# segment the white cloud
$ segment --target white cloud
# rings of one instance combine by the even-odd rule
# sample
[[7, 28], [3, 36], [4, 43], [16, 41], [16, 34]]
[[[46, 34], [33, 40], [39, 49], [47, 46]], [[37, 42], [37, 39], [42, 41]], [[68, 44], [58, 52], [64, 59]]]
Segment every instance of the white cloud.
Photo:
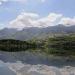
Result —
[[55, 22], [63, 16], [60, 14], [51, 13], [47, 16], [42, 18], [39, 18], [39, 15], [34, 13], [21, 13], [21, 15], [20, 15], [14, 20], [9, 23], [10, 26], [8, 27], [21, 29], [25, 27], [45, 27], [52, 26], [56, 24]]
[[9, 23], [9, 27], [11, 28], [15, 28], [22, 29], [26, 27], [43, 27], [54, 26], [58, 24], [62, 24], [66, 26], [68, 26], [75, 25], [75, 18], [69, 18], [65, 17], [61, 14], [51, 13], [47, 16], [42, 18], [40, 18], [40, 15], [33, 13], [23, 13], [25, 12], [22, 13], [14, 20]]
[[[26, 3], [31, 0], [0, 0], [0, 5], [1, 5], [5, 2], [12, 1], [10, 2], [15, 2]], [[43, 3], [47, 0], [37, 0], [35, 1], [39, 1]]]
[[10, 0], [13, 2], [13, 1], [16, 2], [25, 3], [30, 0]]
[[0, 0], [0, 5], [4, 4], [2, 3], [9, 1], [7, 0]]
[[[15, 1], [22, 2], [31, 1], [29, 0], [12, 0], [10, 1]], [[45, 2], [47, 0], [35, 0], [38, 1]]]
[[[9, 1], [13, 1], [22, 2], [26, 2], [31, 0], [0, 0], [0, 1], [4, 1], [4, 2]], [[35, 1], [45, 2], [47, 0], [37, 0]]]
[[9, 23], [11, 25], [9, 27], [13, 28], [17, 28], [21, 29], [25, 27], [32, 27], [34, 24], [37, 18], [39, 18], [39, 15], [38, 15], [34, 13], [21, 13], [21, 15], [20, 15], [14, 20]]
[[2, 5], [2, 2], [0, 2], [0, 5]]
[[[38, 23], [36, 24], [38, 28], [39, 25], [40, 27], [48, 27], [48, 26], [54, 26], [56, 24], [56, 21], [59, 19], [63, 16], [61, 14], [50, 13], [47, 17], [42, 18], [36, 21], [36, 23]], [[37, 24], [38, 24], [38, 25]]]
[[75, 25], [75, 18], [64, 17], [60, 20], [59, 24], [62, 24], [68, 26]]
[[40, 0], [41, 2], [45, 2], [47, 0]]

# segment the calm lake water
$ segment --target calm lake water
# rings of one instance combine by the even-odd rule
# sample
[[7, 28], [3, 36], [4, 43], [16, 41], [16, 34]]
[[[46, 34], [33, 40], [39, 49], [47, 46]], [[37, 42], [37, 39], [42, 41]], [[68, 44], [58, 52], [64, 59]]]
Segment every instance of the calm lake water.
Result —
[[66, 56], [66, 58], [64, 57], [60, 57], [54, 56], [50, 55], [52, 56], [48, 56], [45, 54], [37, 53], [23, 52], [0, 52], [0, 75], [75, 75], [75, 61], [74, 59], [70, 59], [70, 61]]

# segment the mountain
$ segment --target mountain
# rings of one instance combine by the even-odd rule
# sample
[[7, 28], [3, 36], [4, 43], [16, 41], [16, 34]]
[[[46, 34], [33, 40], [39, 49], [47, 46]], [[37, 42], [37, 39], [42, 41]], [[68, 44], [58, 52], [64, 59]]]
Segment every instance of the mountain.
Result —
[[9, 38], [18, 31], [16, 30], [18, 29], [9, 28], [5, 28], [1, 30], [0, 31], [0, 39], [4, 39]]
[[35, 27], [25, 28], [21, 30], [13, 29], [7, 28], [3, 28], [5, 29], [0, 30], [0, 39], [12, 39], [25, 40], [33, 39], [34, 38], [43, 39], [47, 37], [50, 37], [56, 34], [56, 35], [60, 35], [65, 34], [75, 33], [75, 25], [71, 26], [60, 25], [59, 23], [59, 25], [46, 27], [47, 28], [41, 28]]
[[59, 24], [60, 25], [52, 26], [45, 28], [44, 29], [45, 32], [58, 33], [74, 33], [75, 31], [75, 26], [74, 25], [72, 26], [67, 26]]
[[25, 40], [27, 39], [31, 39], [37, 35], [38, 35], [41, 30], [41, 29], [34, 27], [29, 27], [31, 28], [27, 28], [17, 32], [14, 36], [13, 34], [14, 39]]

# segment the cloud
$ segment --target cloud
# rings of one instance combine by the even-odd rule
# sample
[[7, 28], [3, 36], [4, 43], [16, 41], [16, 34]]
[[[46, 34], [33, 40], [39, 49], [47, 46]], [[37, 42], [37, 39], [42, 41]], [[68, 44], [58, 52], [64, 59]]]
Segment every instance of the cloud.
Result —
[[[15, 1], [22, 2], [31, 1], [29, 0], [12, 0], [10, 1]], [[38, 1], [45, 2], [47, 0], [35, 0]]]
[[[20, 2], [26, 2], [31, 0], [0, 0], [1, 1], [5, 1], [3, 2], [8, 1], [12, 1], [12, 2], [14, 1], [17, 2], [15, 1]], [[35, 1], [45, 2], [47, 0], [37, 0]]]
[[26, 27], [45, 27], [52, 26], [56, 24], [55, 22], [63, 16], [60, 14], [50, 13], [48, 16], [41, 18], [40, 19], [40, 15], [33, 13], [21, 13], [17, 18], [9, 23], [9, 27], [11, 28], [15, 28], [22, 29]]
[[9, 23], [10, 26], [8, 27], [21, 29], [25, 27], [32, 27], [34, 24], [37, 18], [38, 20], [39, 16], [40, 15], [33, 13], [21, 13], [17, 18]]
[[[4, 3], [9, 1], [14, 2], [26, 3], [30, 1], [31, 0], [0, 0], [0, 5], [2, 5]], [[35, 1], [39, 1], [43, 3], [47, 0], [37, 0]]]
[[41, 2], [45, 2], [47, 0], [40, 0]]
[[0, 5], [4, 4], [2, 3], [9, 1], [7, 0], [0, 0]]
[[[47, 17], [42, 18], [36, 21], [37, 24], [36, 24], [37, 28], [39, 25], [40, 27], [48, 27], [48, 26], [53, 26], [57, 23], [56, 21], [62, 17], [62, 14], [55, 14], [55, 13], [50, 13]], [[38, 24], [38, 25], [37, 25]]]
[[30, 0], [11, 0], [12, 2], [16, 2], [25, 3]]
[[68, 26], [75, 25], [75, 18], [64, 17], [60, 20], [59, 24], [64, 24], [62, 25]]
[[0, 5], [2, 5], [2, 2], [0, 2]]
[[70, 26], [75, 25], [75, 18], [64, 17], [62, 14], [51, 13], [47, 16], [42, 18], [40, 18], [40, 15], [35, 13], [28, 13], [24, 12], [22, 13], [15, 19], [10, 22], [9, 25], [10, 28], [15, 28], [22, 29], [26, 27], [38, 27], [42, 28], [50, 26], [54, 26], [58, 24], [62, 24], [66, 26]]

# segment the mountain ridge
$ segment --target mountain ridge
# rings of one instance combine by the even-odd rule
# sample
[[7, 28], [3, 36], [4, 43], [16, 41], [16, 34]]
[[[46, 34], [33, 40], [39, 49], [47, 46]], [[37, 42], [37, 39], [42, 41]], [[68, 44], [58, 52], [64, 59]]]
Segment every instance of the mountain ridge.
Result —
[[29, 40], [35, 38], [43, 38], [41, 39], [48, 37], [49, 36], [53, 36], [55, 34], [61, 34], [59, 35], [66, 34], [75, 33], [75, 25], [71, 26], [67, 26], [60, 24], [59, 25], [53, 26], [51, 26], [43, 28], [34, 27], [24, 28], [21, 30], [19, 30], [11, 28], [5, 28], [1, 30], [0, 31], [0, 39], [11, 39], [24, 40]]

